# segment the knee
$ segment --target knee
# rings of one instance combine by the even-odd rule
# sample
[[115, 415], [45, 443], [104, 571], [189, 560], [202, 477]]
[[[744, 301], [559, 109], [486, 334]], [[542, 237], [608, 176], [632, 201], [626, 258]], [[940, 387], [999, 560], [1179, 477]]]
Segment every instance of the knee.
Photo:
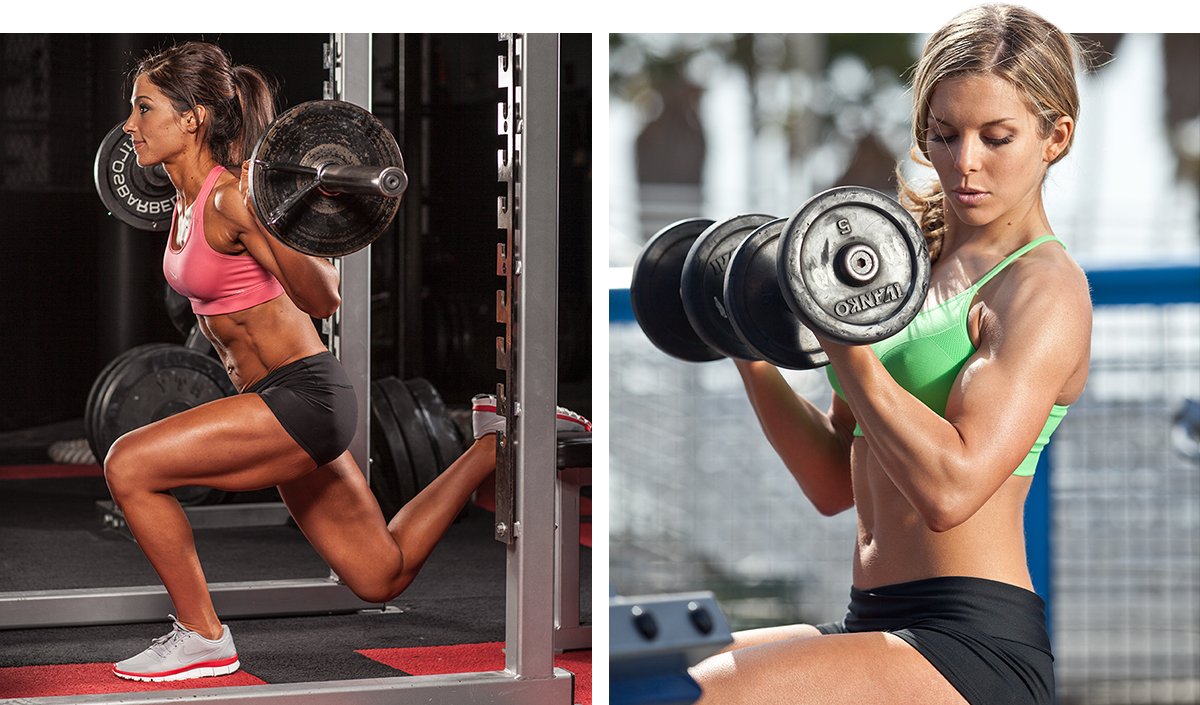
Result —
[[404, 559], [400, 556], [397, 562], [386, 565], [376, 565], [374, 570], [360, 573], [351, 577], [342, 576], [342, 581], [357, 597], [365, 602], [379, 604], [389, 602], [401, 594], [411, 583], [415, 576], [406, 571]]
[[144, 483], [145, 478], [141, 470], [146, 466], [137, 459], [140, 453], [135, 436], [131, 433], [118, 438], [110, 448], [104, 460], [103, 467], [104, 476], [112, 496], [116, 499], [140, 488]]
[[393, 581], [374, 580], [372, 581], [360, 581], [348, 582], [347, 586], [357, 597], [365, 602], [375, 604], [381, 604], [389, 602], [401, 594], [406, 586], [401, 586]]

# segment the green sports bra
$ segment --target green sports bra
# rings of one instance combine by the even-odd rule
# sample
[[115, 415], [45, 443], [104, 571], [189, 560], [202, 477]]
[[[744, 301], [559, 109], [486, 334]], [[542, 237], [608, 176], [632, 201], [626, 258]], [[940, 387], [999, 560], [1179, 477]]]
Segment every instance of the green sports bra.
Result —
[[[920, 312], [908, 326], [895, 335], [872, 345], [873, 350], [894, 380], [943, 418], [948, 397], [961, 368], [976, 351], [970, 340], [967, 321], [971, 305], [978, 290], [1015, 260], [1039, 245], [1052, 241], [1062, 243], [1055, 236], [1044, 236], [1027, 244], [1006, 258], [971, 287], [938, 305]], [[1034, 474], [1040, 453], [1070, 408], [1056, 404], [1032, 448], [1013, 474], [1030, 477]], [[828, 377], [838, 397], [846, 398], [831, 365], [826, 368]], [[863, 436], [861, 428], [855, 427], [854, 436]]]

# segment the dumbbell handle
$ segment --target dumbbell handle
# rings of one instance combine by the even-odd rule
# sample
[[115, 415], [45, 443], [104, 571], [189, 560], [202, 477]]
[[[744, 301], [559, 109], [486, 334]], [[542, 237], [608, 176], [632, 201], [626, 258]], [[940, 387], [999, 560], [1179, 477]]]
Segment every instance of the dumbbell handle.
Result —
[[400, 167], [388, 166], [327, 164], [317, 167], [280, 163], [269, 163], [260, 161], [256, 164], [265, 169], [314, 176], [317, 186], [328, 193], [349, 193], [384, 196], [390, 198], [399, 198], [407, 188], [408, 182], [406, 173]]

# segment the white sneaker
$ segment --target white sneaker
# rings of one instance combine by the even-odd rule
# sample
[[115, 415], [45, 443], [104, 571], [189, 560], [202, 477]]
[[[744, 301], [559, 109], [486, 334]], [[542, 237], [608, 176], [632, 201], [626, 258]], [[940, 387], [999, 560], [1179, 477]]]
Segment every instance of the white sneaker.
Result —
[[[474, 438], [478, 439], [490, 433], [503, 432], [505, 428], [505, 417], [497, 413], [496, 400], [495, 395], [480, 394], [472, 398], [472, 422]], [[592, 432], [591, 423], [582, 415], [562, 407], [556, 407], [556, 432]]]
[[[222, 624], [222, 636], [217, 640], [209, 640], [174, 621], [172, 632], [153, 640], [149, 648], [135, 656], [115, 664], [112, 671], [116, 676], [130, 680], [155, 682], [172, 681], [230, 674], [238, 670], [240, 665], [229, 628]], [[174, 615], [168, 615], [174, 620]]]

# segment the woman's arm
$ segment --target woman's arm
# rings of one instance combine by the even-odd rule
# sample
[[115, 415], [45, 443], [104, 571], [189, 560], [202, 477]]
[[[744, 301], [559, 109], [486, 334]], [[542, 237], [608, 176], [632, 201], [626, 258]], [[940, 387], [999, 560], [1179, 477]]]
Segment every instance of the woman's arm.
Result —
[[980, 347], [961, 370], [952, 389], [943, 419], [896, 383], [868, 346], [845, 346], [821, 340], [874, 455], [878, 457], [885, 471], [933, 531], [946, 531], [969, 519], [999, 488], [1029, 452], [1054, 405], [1067, 386], [1086, 367], [1090, 349], [1091, 307], [1086, 280], [1074, 263], [1032, 258], [1014, 265], [1011, 274], [998, 283], [995, 293], [986, 301], [980, 325]]
[[314, 318], [322, 319], [331, 316], [340, 304], [338, 271], [329, 260], [304, 254], [285, 245], [265, 231], [257, 220], [248, 201], [246, 169], [244, 165], [239, 183], [227, 182], [215, 188], [214, 207], [230, 224], [240, 242], [259, 263], [276, 277], [297, 307]]
[[829, 413], [822, 413], [811, 403], [793, 391], [777, 368], [766, 362], [735, 360], [751, 403], [766, 437], [809, 499], [821, 513], [830, 516], [853, 506], [849, 453], [855, 421], [847, 405], [835, 395]]

